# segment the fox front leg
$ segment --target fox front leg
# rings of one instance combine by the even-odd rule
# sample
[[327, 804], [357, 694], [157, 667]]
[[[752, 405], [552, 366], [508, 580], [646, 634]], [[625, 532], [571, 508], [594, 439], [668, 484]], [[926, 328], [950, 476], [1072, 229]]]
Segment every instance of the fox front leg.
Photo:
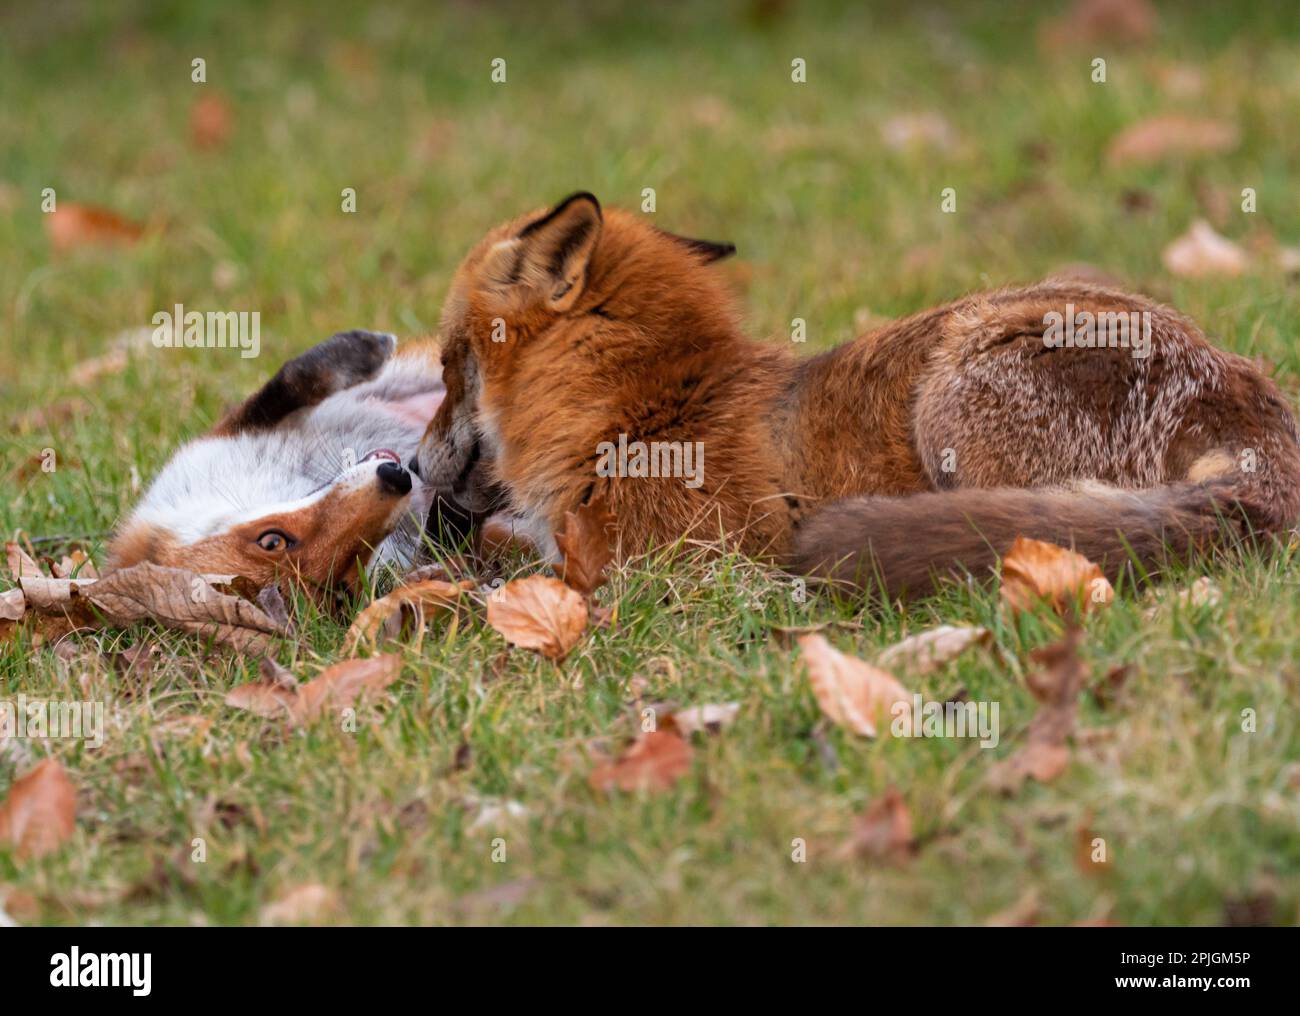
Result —
[[228, 434], [273, 428], [295, 411], [315, 405], [337, 392], [373, 378], [396, 349], [396, 339], [392, 334], [353, 330], [336, 334], [282, 365], [270, 381], [239, 406], [227, 414], [214, 430], [214, 434]]

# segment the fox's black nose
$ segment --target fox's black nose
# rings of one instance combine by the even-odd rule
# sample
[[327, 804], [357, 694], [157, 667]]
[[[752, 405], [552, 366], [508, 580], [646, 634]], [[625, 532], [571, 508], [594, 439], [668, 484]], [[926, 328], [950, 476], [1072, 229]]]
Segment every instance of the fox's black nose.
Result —
[[421, 476], [418, 461], [418, 454], [412, 457], [407, 464], [407, 469], [416, 476]]
[[377, 477], [382, 487], [389, 492], [401, 496], [407, 495], [412, 490], [412, 482], [411, 475], [400, 464], [390, 461], [383, 461], [377, 468]]

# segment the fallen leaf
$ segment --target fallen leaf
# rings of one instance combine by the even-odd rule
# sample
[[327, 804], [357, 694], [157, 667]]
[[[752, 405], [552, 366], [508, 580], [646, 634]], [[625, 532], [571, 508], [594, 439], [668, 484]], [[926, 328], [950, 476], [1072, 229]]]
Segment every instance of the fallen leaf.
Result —
[[219, 93], [205, 88], [203, 95], [192, 104], [190, 115], [190, 134], [192, 146], [199, 149], [213, 149], [222, 147], [228, 140], [231, 130], [233, 115], [229, 102]]
[[798, 639], [814, 693], [822, 712], [835, 723], [863, 736], [876, 737], [879, 723], [892, 715], [895, 703], [904, 701], [910, 709], [912, 695], [889, 672], [835, 650], [824, 637], [818, 634], [806, 634]]
[[1016, 792], [1028, 777], [1046, 784], [1061, 775], [1070, 763], [1070, 751], [1066, 742], [1073, 732], [1077, 716], [1079, 695], [1087, 678], [1087, 671], [1077, 651], [1082, 638], [1082, 629], [1072, 624], [1061, 641], [1034, 651], [1030, 656], [1040, 668], [1028, 676], [1026, 684], [1041, 704], [1027, 730], [1024, 745], [1009, 757], [996, 764], [989, 773], [989, 782], [1004, 793]]
[[43, 572], [39, 566], [17, 542], [5, 542], [6, 563], [10, 574], [14, 580], [30, 577], [35, 578], [43, 577]]
[[518, 801], [493, 798], [472, 799], [466, 803], [477, 808], [476, 815], [466, 828], [466, 832], [475, 832], [485, 829], [497, 829], [528, 817], [529, 813], [527, 807]]
[[706, 704], [673, 711], [671, 717], [678, 731], [685, 737], [697, 732], [717, 733], [724, 727], [729, 725], [739, 713], [741, 704], [735, 702], [723, 704]]
[[[1201, 576], [1188, 587], [1177, 591], [1171, 601], [1181, 609], [1212, 607], [1218, 605], [1222, 599], [1222, 590], [1210, 576]], [[1143, 611], [1144, 618], [1151, 619], [1157, 616], [1165, 603], [1159, 602]]]
[[1167, 245], [1162, 254], [1162, 260], [1166, 268], [1173, 274], [1185, 277], [1196, 278], [1218, 275], [1227, 276], [1240, 276], [1249, 266], [1249, 257], [1243, 248], [1221, 236], [1205, 220], [1196, 220], [1187, 232]]
[[609, 531], [614, 523], [614, 516], [609, 512], [603, 498], [580, 506], [576, 511], [566, 512], [563, 526], [555, 535], [555, 542], [564, 559], [559, 570], [561, 579], [569, 586], [585, 596], [591, 596], [595, 590], [605, 583], [604, 569], [612, 557]]
[[272, 662], [263, 665], [263, 676], [260, 680], [236, 687], [227, 694], [224, 702], [229, 706], [270, 718], [284, 717], [294, 727], [316, 721], [328, 712], [350, 706], [363, 696], [385, 689], [398, 678], [402, 664], [401, 657], [394, 653], [363, 659], [349, 659], [329, 666], [310, 682], [298, 685], [287, 671]]
[[946, 118], [936, 112], [895, 114], [881, 124], [882, 139], [887, 147], [896, 151], [925, 148], [933, 148], [940, 151], [948, 151], [955, 147], [957, 140], [956, 134]]
[[689, 744], [672, 732], [660, 730], [641, 733], [617, 759], [599, 766], [592, 771], [589, 777], [589, 785], [597, 791], [609, 792], [615, 789], [627, 792], [667, 790], [690, 771], [694, 752]]
[[130, 245], [138, 241], [144, 233], [144, 227], [128, 220], [111, 210], [95, 206], [61, 201], [53, 211], [44, 216], [46, 232], [55, 251], [62, 252], [87, 245]]
[[[1074, 858], [1076, 868], [1082, 873], [1094, 876], [1105, 874], [1108, 866], [1105, 840], [1099, 845], [1094, 845], [1095, 836], [1091, 828], [1093, 814], [1090, 812], [1076, 828]], [[1094, 859], [1099, 850], [1101, 855], [1101, 859]]]
[[1084, 613], [1096, 605], [1110, 604], [1115, 592], [1098, 566], [1081, 555], [1050, 543], [1018, 537], [1002, 561], [1001, 598], [1015, 612], [1028, 610], [1043, 602], [1048, 603], [1061, 616], [1080, 607]]
[[1161, 64], [1155, 68], [1155, 76], [1159, 86], [1167, 95], [1181, 99], [1195, 98], [1204, 92], [1205, 84], [1204, 73], [1195, 64], [1179, 63]]
[[1047, 49], [1060, 49], [1104, 42], [1129, 43], [1141, 43], [1149, 41], [1155, 33], [1157, 26], [1156, 11], [1148, 0], [1078, 0], [1065, 15], [1044, 22], [1039, 34], [1040, 42]]
[[257, 715], [269, 718], [284, 717], [292, 721], [300, 706], [301, 690], [295, 677], [269, 657], [263, 659], [261, 666], [262, 676], [260, 680], [237, 686], [229, 691], [223, 700], [228, 707], [252, 712]]
[[1173, 114], [1146, 119], [1124, 129], [1107, 146], [1107, 159], [1112, 166], [1152, 164], [1173, 157], [1223, 153], [1236, 147], [1240, 139], [1240, 132], [1234, 124], [1222, 120]]
[[522, 520], [507, 513], [495, 513], [490, 516], [478, 527], [475, 539], [478, 552], [481, 556], [488, 558], [500, 557], [512, 552], [519, 552], [535, 556], [539, 554], [539, 548], [523, 528], [516, 524]]
[[47, 758], [13, 782], [8, 795], [0, 805], [0, 841], [12, 845], [18, 858], [38, 858], [56, 850], [73, 835], [75, 828], [76, 792], [58, 759]]
[[545, 576], [536, 575], [511, 581], [488, 596], [487, 622], [513, 645], [535, 650], [554, 660], [562, 660], [581, 637], [588, 619], [588, 608], [582, 596], [559, 580]]
[[851, 835], [840, 851], [840, 857], [853, 856], [895, 862], [907, 860], [914, 852], [916, 844], [910, 813], [899, 791], [891, 785], [882, 796], [874, 801], [864, 814], [855, 819]]
[[124, 330], [112, 338], [105, 353], [78, 363], [68, 373], [68, 381], [71, 386], [81, 389], [87, 388], [101, 377], [122, 372], [127, 367], [131, 354], [143, 351], [151, 345], [152, 329], [144, 327]]
[[982, 627], [961, 627], [945, 625], [906, 638], [884, 650], [876, 659], [877, 666], [888, 669], [906, 669], [919, 675], [930, 673], [958, 656], [973, 646], [987, 644], [991, 639], [991, 631]]
[[0, 593], [0, 619], [11, 621], [22, 620], [26, 610], [26, 600], [21, 588], [14, 588]]
[[55, 577], [62, 578], [70, 578], [75, 577], [89, 579], [94, 579], [100, 577], [92, 560], [81, 549], [76, 549], [69, 555], [64, 555], [59, 562], [53, 565], [52, 570]]
[[253, 603], [245, 599], [220, 592], [200, 576], [183, 569], [165, 568], [147, 562], [116, 571], [85, 589], [83, 594], [104, 611], [117, 625], [152, 620], [189, 632], [210, 637], [243, 651], [260, 651], [267, 647], [271, 636], [284, 636], [290, 633]]
[[260, 914], [261, 923], [265, 925], [313, 925], [326, 922], [339, 911], [339, 899], [334, 890], [319, 883], [310, 883], [292, 889], [275, 902], [263, 907]]
[[353, 655], [362, 644], [375, 649], [384, 639], [399, 636], [406, 620], [413, 624], [412, 630], [422, 637], [427, 609], [453, 610], [467, 592], [473, 589], [473, 583], [468, 581], [457, 583], [430, 579], [398, 587], [389, 594], [374, 601], [360, 612], [346, 634], [342, 651], [344, 655]]
[[1024, 892], [1016, 902], [1007, 908], [989, 917], [985, 922], [986, 927], [1031, 927], [1036, 925], [1041, 909], [1038, 892], [1033, 887]]
[[363, 659], [345, 660], [327, 667], [319, 676], [301, 687], [300, 705], [295, 718], [299, 722], [309, 722], [319, 718], [327, 712], [349, 706], [365, 695], [384, 690], [397, 680], [402, 667], [402, 658], [394, 653]]

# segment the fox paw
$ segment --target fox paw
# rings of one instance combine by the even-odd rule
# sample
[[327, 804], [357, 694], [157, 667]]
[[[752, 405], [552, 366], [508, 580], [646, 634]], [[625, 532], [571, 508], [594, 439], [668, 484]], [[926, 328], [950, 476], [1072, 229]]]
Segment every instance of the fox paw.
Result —
[[338, 333], [285, 364], [281, 371], [284, 383], [305, 402], [314, 401], [373, 378], [394, 352], [397, 342], [393, 335], [359, 330]]

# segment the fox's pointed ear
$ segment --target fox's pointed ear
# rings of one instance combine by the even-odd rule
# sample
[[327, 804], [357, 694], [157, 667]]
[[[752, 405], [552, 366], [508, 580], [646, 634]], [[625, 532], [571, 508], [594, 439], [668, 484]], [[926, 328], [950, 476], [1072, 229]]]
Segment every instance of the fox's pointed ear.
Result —
[[496, 282], [512, 289], [523, 287], [535, 293], [551, 311], [566, 312], [580, 297], [585, 286], [587, 268], [602, 228], [602, 214], [599, 202], [591, 193], [581, 192], [568, 197], [540, 218], [528, 224], [512, 239], [500, 245], [492, 270]]
[[710, 241], [685, 237], [663, 230], [659, 231], [701, 258], [705, 264], [716, 262], [736, 253], [735, 244]]

